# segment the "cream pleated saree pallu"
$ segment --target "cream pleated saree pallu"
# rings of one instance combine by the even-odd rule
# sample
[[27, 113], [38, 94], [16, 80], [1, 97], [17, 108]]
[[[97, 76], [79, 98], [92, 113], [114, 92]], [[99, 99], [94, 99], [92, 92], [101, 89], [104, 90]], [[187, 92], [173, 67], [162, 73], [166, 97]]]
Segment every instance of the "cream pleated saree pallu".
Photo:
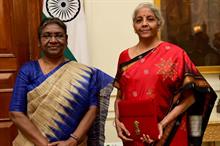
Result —
[[[29, 118], [37, 127], [42, 133], [51, 142], [68, 139], [74, 131], [78, 125], [81, 119], [91, 105], [96, 105], [100, 107], [98, 108], [103, 108], [98, 105], [99, 104], [98, 100], [100, 100], [100, 90], [107, 89], [107, 91], [104, 97], [107, 103], [112, 89], [111, 82], [112, 84], [112, 78], [106, 74], [97, 69], [88, 67], [80, 64], [73, 61], [70, 61], [61, 67], [44, 81], [37, 87], [29, 92], [27, 96], [28, 103], [27, 110], [27, 114]], [[13, 143], [14, 146], [34, 146], [34, 144], [29, 141], [19, 132], [18, 136], [16, 138]], [[101, 117], [98, 115], [96, 119], [100, 120], [101, 119], [105, 121], [106, 115], [101, 115], [105, 117]], [[96, 138], [93, 140], [98, 141], [103, 134], [98, 133]], [[101, 142], [93, 142], [95, 145]], [[108, 103], [104, 108], [107, 110]], [[97, 127], [93, 129], [100, 129]], [[82, 145], [86, 145], [86, 141], [85, 143]]]

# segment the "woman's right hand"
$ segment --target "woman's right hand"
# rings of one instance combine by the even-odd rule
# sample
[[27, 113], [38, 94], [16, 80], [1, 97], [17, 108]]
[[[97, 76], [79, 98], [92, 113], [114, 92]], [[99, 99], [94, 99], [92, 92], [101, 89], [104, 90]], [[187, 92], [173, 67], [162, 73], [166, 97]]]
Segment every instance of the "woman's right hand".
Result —
[[130, 134], [128, 130], [126, 128], [124, 124], [117, 119], [115, 119], [115, 124], [118, 136], [118, 137], [122, 139], [122, 141], [133, 141], [133, 139], [129, 138]]
[[49, 143], [46, 137], [39, 139], [35, 144], [34, 142], [35, 146], [48, 146]]
[[64, 141], [59, 141], [53, 142], [47, 145], [48, 146], [77, 146], [77, 141], [74, 139], [70, 138]]

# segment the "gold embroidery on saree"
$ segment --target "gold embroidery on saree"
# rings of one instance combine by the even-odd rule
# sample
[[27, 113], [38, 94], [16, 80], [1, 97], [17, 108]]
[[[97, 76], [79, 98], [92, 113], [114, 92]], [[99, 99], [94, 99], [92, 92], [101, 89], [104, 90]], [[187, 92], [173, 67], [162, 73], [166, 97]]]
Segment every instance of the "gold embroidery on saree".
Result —
[[165, 80], [169, 78], [172, 80], [174, 80], [177, 75], [177, 73], [176, 68], [178, 64], [173, 62], [171, 58], [170, 58], [167, 60], [166, 60], [162, 58], [161, 59], [160, 63], [156, 64], [157, 67], [159, 67], [159, 69], [157, 73], [157, 74], [162, 75], [163, 80]]

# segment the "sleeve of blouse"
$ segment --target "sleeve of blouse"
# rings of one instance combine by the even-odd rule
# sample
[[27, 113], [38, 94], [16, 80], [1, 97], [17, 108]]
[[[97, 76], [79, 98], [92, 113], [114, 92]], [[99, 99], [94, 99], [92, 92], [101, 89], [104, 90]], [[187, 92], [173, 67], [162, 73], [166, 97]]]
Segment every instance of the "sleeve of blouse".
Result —
[[27, 92], [28, 78], [26, 69], [26, 65], [22, 66], [22, 67], [18, 73], [17, 77], [16, 78], [15, 84], [14, 86], [12, 95], [9, 109], [11, 111], [15, 111], [22, 112], [26, 113], [27, 111]]
[[119, 83], [120, 77], [121, 79], [121, 74], [120, 65], [123, 61], [122, 62], [123, 58], [123, 52], [122, 52], [119, 57], [117, 66], [117, 70], [113, 84], [113, 86], [117, 88], [118, 90], [120, 88]]
[[[98, 105], [99, 99], [97, 98], [99, 98], [102, 91], [104, 89], [109, 85], [112, 84], [113, 80], [113, 78], [107, 74], [102, 71], [98, 69], [94, 69], [93, 72], [93, 74], [91, 78], [90, 85], [90, 91], [88, 92], [92, 92], [90, 94], [91, 98], [90, 96], [90, 105]], [[107, 93], [106, 91], [106, 96], [110, 96]]]

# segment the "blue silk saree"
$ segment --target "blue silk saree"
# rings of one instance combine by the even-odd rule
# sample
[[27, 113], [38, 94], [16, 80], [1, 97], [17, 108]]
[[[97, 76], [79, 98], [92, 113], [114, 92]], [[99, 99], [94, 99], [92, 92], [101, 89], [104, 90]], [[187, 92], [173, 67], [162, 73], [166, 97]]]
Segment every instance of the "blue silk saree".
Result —
[[[17, 111], [25, 113], [31, 121], [35, 124], [45, 137], [51, 142], [68, 139], [70, 135], [77, 127], [82, 118], [87, 111], [89, 107], [93, 105], [98, 106], [99, 112], [96, 117], [96, 119], [88, 134], [87, 144], [90, 146], [100, 146], [104, 145], [104, 123], [106, 119], [108, 109], [109, 97], [112, 90], [112, 78], [100, 70], [77, 63], [73, 61], [68, 61], [60, 65], [47, 74], [43, 74], [39, 65], [38, 61], [30, 61], [23, 66], [18, 74], [15, 85], [10, 106], [10, 111]], [[12, 144], [15, 146], [31, 146], [35, 145], [28, 141], [20, 132]]]

